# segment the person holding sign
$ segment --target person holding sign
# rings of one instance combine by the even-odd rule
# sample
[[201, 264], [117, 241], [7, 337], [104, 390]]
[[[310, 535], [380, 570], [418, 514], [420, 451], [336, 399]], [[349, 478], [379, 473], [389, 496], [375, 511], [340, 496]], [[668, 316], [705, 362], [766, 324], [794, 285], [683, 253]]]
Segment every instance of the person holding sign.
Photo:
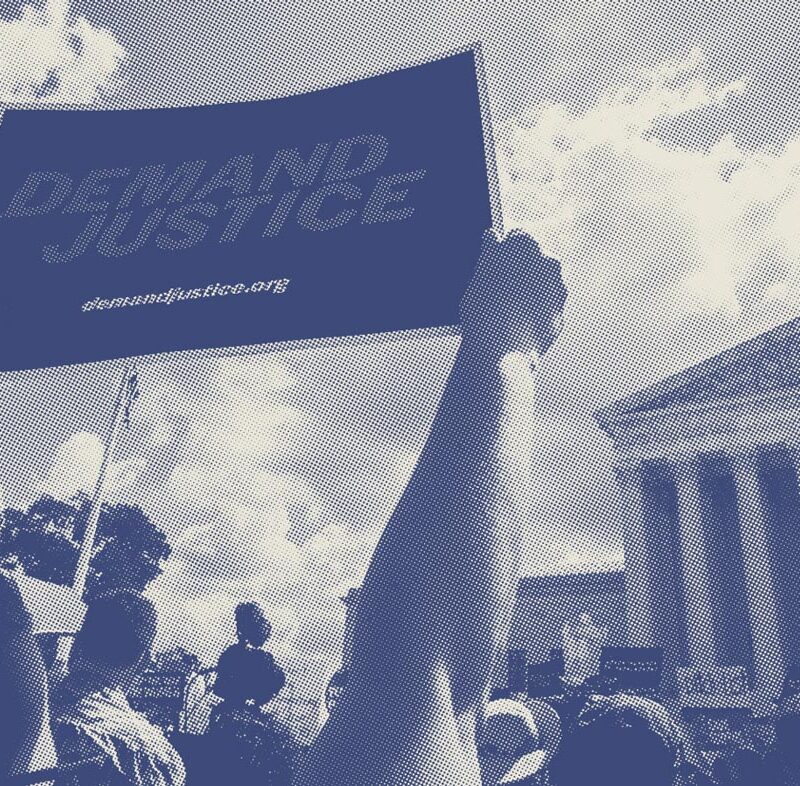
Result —
[[559, 334], [566, 295], [558, 262], [543, 256], [533, 238], [518, 231], [501, 238], [490, 232], [484, 236], [478, 264], [461, 304], [461, 344], [426, 444], [411, 479], [380, 540], [361, 589], [348, 684], [298, 776], [298, 786], [477, 786], [482, 782], [475, 744], [476, 725], [486, 702], [492, 667], [507, 635], [516, 587], [520, 531], [532, 514], [527, 496], [534, 440], [534, 369]]

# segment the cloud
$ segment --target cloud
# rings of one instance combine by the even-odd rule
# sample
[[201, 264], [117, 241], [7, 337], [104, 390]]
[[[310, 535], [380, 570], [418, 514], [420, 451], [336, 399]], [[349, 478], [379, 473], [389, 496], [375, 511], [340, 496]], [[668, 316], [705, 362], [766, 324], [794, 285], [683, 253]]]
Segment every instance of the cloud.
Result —
[[[312, 666], [327, 673], [340, 656], [344, 622], [344, 607], [340, 599], [349, 587], [359, 585], [374, 545], [374, 540], [336, 526], [328, 527], [300, 547], [276, 536], [268, 521], [265, 527], [255, 522], [218, 521], [189, 528], [174, 542], [174, 555], [167, 564], [166, 572], [147, 590], [159, 609], [159, 647], [177, 643], [187, 646], [208, 662], [214, 662], [220, 651], [233, 637], [233, 610], [237, 602], [255, 599], [265, 610], [273, 625], [273, 636], [269, 644], [283, 666], [296, 671]], [[316, 685], [321, 676], [304, 676]]]
[[381, 531], [380, 527], [368, 532], [357, 532], [342, 525], [330, 524], [304, 544], [302, 549], [303, 565], [308, 582], [342, 596], [346, 594], [349, 588], [360, 585]]
[[713, 88], [698, 74], [704, 59], [695, 49], [682, 62], [669, 62], [639, 75], [626, 84], [604, 91], [593, 105], [578, 113], [558, 104], [541, 104], [501, 127], [499, 149], [503, 191], [512, 222], [532, 231], [548, 252], [567, 262], [571, 277], [579, 286], [590, 283], [623, 291], [632, 285], [641, 290], [655, 287], [686, 306], [729, 309], [736, 305], [731, 288], [719, 281], [710, 293], [697, 287], [686, 289], [697, 301], [687, 305], [672, 286], [698, 270], [729, 267], [731, 243], [718, 244], [720, 233], [730, 229], [726, 222], [740, 212], [746, 197], [725, 177], [732, 165], [755, 164], [760, 157], [738, 150], [730, 137], [724, 137], [708, 150], [692, 149], [662, 141], [654, 130], [661, 121], [723, 104], [746, 88], [739, 80]]
[[[550, 387], [554, 406], [591, 407], [650, 383], [793, 316], [800, 306], [800, 237], [795, 228], [800, 202], [800, 137], [780, 147], [747, 148], [723, 128], [709, 139], [708, 113], [733, 112], [748, 98], [746, 79], [711, 83], [702, 51], [694, 49], [684, 59], [662, 63], [600, 93], [596, 101], [578, 111], [556, 103], [539, 103], [497, 129], [501, 186], [508, 225], [524, 227], [537, 238], [546, 252], [562, 260], [570, 292], [565, 333], [552, 355], [544, 385]], [[671, 134], [672, 123], [683, 123], [680, 143]]]
[[[266, 609], [274, 628], [273, 650], [298, 684], [317, 691], [340, 659], [344, 620], [343, 594], [361, 581], [380, 533], [416, 459], [415, 448], [394, 444], [395, 433], [411, 432], [393, 422], [405, 412], [396, 402], [404, 396], [402, 388], [388, 388], [378, 380], [358, 398], [349, 387], [369, 370], [347, 362], [348, 352], [313, 350], [203, 362], [191, 369], [165, 365], [159, 377], [141, 384], [151, 398], [147, 416], [183, 440], [172, 446], [174, 463], [159, 485], [157, 517], [171, 532], [173, 554], [164, 573], [149, 589], [162, 617], [158, 646], [183, 643], [211, 663], [232, 637], [232, 611], [238, 601], [256, 600]], [[406, 359], [401, 346], [370, 353], [373, 367], [382, 370], [389, 357]], [[420, 445], [426, 422], [417, 423], [411, 444]], [[367, 419], [375, 420], [374, 428], [361, 428]], [[398, 364], [389, 362], [391, 373], [398, 373]]]
[[[564, 334], [546, 359], [541, 373], [535, 481], [537, 508], [525, 551], [528, 570], [544, 572], [595, 563], [619, 564], [622, 532], [611, 446], [593, 422], [592, 412], [600, 405], [661, 379], [798, 314], [800, 307], [800, 234], [796, 229], [800, 206], [800, 138], [795, 137], [781, 147], [746, 147], [724, 128], [724, 119], [743, 107], [749, 86], [742, 78], [712, 84], [702, 52], [694, 49], [683, 59], [662, 63], [600, 93], [596, 100], [577, 110], [558, 103], [539, 103], [497, 129], [500, 177], [507, 224], [528, 230], [549, 254], [562, 261], [569, 291]], [[670, 131], [680, 122], [680, 142]], [[714, 113], [714, 127], [704, 121]]]
[[[745, 149], [725, 132], [708, 147], [680, 145], [661, 139], [655, 130], [668, 120], [725, 105], [732, 97], [744, 94], [747, 82], [739, 79], [714, 87], [703, 77], [703, 53], [695, 49], [682, 61], [666, 63], [617, 88], [605, 91], [594, 105], [577, 114], [560, 105], [542, 104], [502, 128], [500, 148], [504, 191], [514, 222], [532, 230], [550, 252], [568, 262], [571, 276], [625, 291], [632, 283], [639, 291], [656, 289], [680, 310], [739, 313], [754, 297], [791, 298], [795, 307], [800, 300], [796, 281], [800, 244], [793, 220], [800, 205], [800, 138], [779, 149]], [[760, 293], [742, 286], [767, 255], [778, 257], [770, 284], [783, 281], [785, 286], [762, 286]]]
[[44, 482], [43, 492], [59, 499], [67, 499], [79, 492], [91, 493], [96, 483], [100, 468], [103, 450], [102, 442], [97, 435], [86, 432], [79, 432], [71, 436], [58, 447]]
[[[104, 447], [99, 435], [87, 432], [78, 432], [73, 434], [58, 446], [46, 475], [39, 490], [58, 499], [66, 500], [80, 492], [91, 494], [94, 490], [99, 475]], [[105, 491], [105, 501], [116, 503], [122, 501], [126, 498], [129, 489], [134, 486], [146, 468], [147, 462], [144, 457], [116, 460], [110, 465], [107, 475]]]
[[300, 557], [297, 547], [284, 537], [290, 525], [284, 509], [278, 508], [262, 511], [243, 508], [237, 514], [226, 516], [218, 515], [211, 517], [209, 522], [191, 526], [184, 530], [175, 542], [176, 557], [183, 561], [186, 571], [195, 576], [203, 588], [221, 580], [261, 577], [265, 589], [282, 586], [293, 579], [298, 569]]
[[110, 466], [108, 474], [108, 482], [106, 498], [111, 502], [119, 502], [121, 496], [125, 495], [127, 491], [137, 483], [147, 467], [147, 461], [144, 457], [131, 458], [113, 462]]
[[0, 101], [15, 103], [38, 101], [86, 104], [92, 102], [113, 90], [126, 52], [110, 31], [94, 26], [84, 17], [71, 12], [68, 0], [46, 0], [43, 6], [24, 5], [18, 17], [9, 21], [0, 21]]

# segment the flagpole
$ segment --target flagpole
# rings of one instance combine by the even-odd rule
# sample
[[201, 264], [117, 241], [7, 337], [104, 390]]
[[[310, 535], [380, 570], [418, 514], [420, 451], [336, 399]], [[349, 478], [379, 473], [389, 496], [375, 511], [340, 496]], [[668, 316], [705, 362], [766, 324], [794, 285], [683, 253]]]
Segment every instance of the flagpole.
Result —
[[[128, 407], [130, 381], [135, 369], [132, 365], [127, 365], [115, 400], [113, 415], [107, 430], [102, 460], [93, 493], [85, 530], [82, 540], [72, 587], [78, 599], [82, 599], [86, 586], [91, 559], [94, 548], [99, 520], [104, 499], [108, 472]], [[65, 672], [72, 645], [72, 636], [62, 636], [58, 641], [56, 659], [56, 673], [61, 675]]]
[[84, 593], [91, 559], [94, 547], [99, 519], [105, 494], [108, 470], [112, 460], [125, 415], [128, 389], [133, 367], [127, 365], [115, 400], [114, 413], [107, 432], [103, 456], [91, 503], [90, 510], [82, 542], [72, 587], [80, 599]]

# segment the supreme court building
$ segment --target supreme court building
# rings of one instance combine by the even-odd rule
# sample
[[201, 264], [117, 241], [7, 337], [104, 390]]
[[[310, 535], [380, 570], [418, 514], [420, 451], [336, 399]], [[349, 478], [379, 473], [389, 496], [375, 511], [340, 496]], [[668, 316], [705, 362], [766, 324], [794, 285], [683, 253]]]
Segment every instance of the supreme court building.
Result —
[[664, 647], [666, 664], [702, 667], [744, 666], [753, 678], [756, 695], [769, 701], [780, 696], [786, 673], [800, 664], [800, 495], [797, 488], [800, 469], [800, 318], [783, 325], [596, 412], [597, 421], [613, 441], [624, 511], [626, 610], [629, 641], [632, 645]]

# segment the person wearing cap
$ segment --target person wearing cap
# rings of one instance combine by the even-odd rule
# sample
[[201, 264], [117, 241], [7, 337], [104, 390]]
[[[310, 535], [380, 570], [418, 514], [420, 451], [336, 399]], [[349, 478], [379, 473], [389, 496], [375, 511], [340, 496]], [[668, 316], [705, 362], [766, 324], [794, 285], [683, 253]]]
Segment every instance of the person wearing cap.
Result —
[[[560, 725], [557, 712], [542, 702], [530, 702], [531, 707], [520, 701], [505, 698], [491, 701], [487, 704], [481, 721], [478, 726], [476, 737], [483, 786], [531, 786], [538, 783], [557, 747], [560, 736]], [[542, 723], [537, 723], [537, 713]]]

